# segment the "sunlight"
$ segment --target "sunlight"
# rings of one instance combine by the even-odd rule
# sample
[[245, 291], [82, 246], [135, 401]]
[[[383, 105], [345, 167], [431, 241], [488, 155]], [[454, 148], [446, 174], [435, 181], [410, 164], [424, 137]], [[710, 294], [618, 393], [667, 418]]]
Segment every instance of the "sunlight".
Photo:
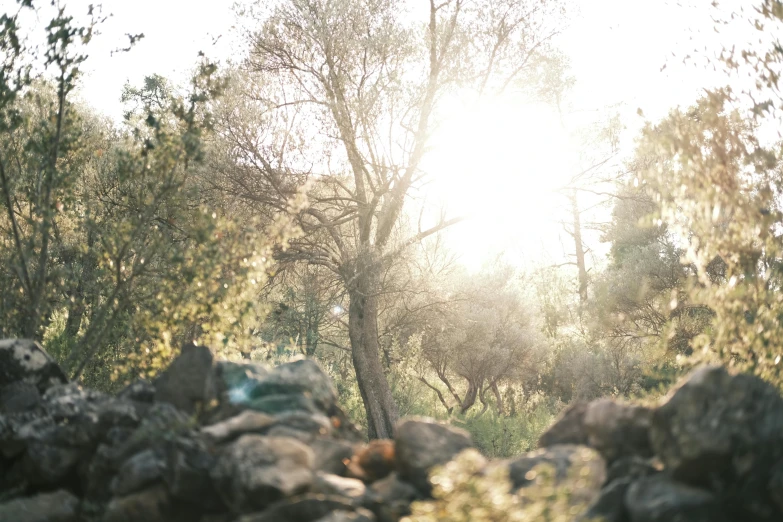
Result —
[[437, 199], [445, 206], [449, 215], [463, 215], [468, 217], [467, 221], [454, 226], [446, 235], [449, 247], [456, 251], [462, 263], [475, 271], [487, 260], [501, 254], [510, 262], [519, 263], [525, 258], [538, 258], [541, 252], [556, 248], [558, 226], [554, 219], [565, 198], [556, 191], [565, 184], [573, 171], [574, 159], [566, 151], [570, 150], [568, 137], [555, 110], [546, 106], [527, 104], [522, 100], [510, 96], [485, 102], [476, 107], [465, 108], [455, 101], [449, 105], [448, 117], [433, 138], [433, 149], [427, 160], [426, 167], [433, 175], [433, 182], [428, 188], [428, 196]]

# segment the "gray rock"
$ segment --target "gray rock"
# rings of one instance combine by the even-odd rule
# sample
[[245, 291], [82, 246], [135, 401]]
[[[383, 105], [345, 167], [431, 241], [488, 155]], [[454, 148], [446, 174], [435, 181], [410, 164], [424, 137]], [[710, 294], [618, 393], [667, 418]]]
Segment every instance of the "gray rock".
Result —
[[320, 472], [316, 472], [312, 485], [310, 488], [310, 493], [343, 497], [354, 502], [358, 502], [364, 497], [367, 488], [361, 480]]
[[578, 518], [578, 522], [588, 522], [598, 520], [602, 522], [629, 522], [629, 515], [624, 500], [628, 489], [633, 482], [628, 478], [624, 478], [612, 482], [603, 488], [593, 502], [588, 506], [587, 511]]
[[206, 510], [210, 511], [224, 509], [224, 504], [214, 488], [210, 474], [217, 463], [218, 458], [213, 448], [202, 439], [196, 436], [191, 435], [178, 437], [164, 444], [166, 464], [163, 470], [164, 481], [172, 498], [192, 506], [196, 506], [201, 510]]
[[38, 388], [35, 384], [23, 381], [17, 381], [6, 386], [0, 389], [0, 413], [17, 413], [27, 411], [36, 408], [42, 404], [41, 394]]
[[768, 485], [768, 489], [773, 500], [783, 512], [783, 461], [779, 461], [771, 470], [769, 483]]
[[653, 475], [661, 471], [662, 465], [654, 459], [646, 459], [639, 457], [634, 456], [620, 458], [608, 465], [606, 482], [610, 483], [616, 480], [627, 478], [636, 479]]
[[247, 433], [251, 433], [262, 432], [275, 424], [276, 420], [273, 416], [251, 410], [245, 410], [237, 415], [221, 422], [207, 426], [201, 428], [201, 432], [217, 442], [221, 442], [232, 439], [240, 435]]
[[171, 505], [166, 489], [161, 484], [127, 496], [114, 498], [108, 505], [104, 514], [103, 522], [172, 522], [170, 517]]
[[25, 339], [6, 339], [0, 341], [0, 388], [18, 382], [24, 382], [35, 385], [41, 393], [54, 384], [68, 383], [68, 378], [59, 366], [43, 349], [37, 342]]
[[119, 496], [124, 496], [142, 489], [161, 479], [164, 463], [161, 455], [155, 449], [147, 449], [135, 455], [123, 463], [119, 470], [111, 482], [111, 490], [114, 495]]
[[191, 430], [192, 420], [183, 412], [170, 403], [155, 403], [149, 410], [147, 414], [142, 420], [137, 429], [130, 434], [117, 448], [115, 452], [117, 461], [124, 460], [135, 454], [152, 447], [160, 447], [165, 441]]
[[607, 462], [611, 462], [618, 458], [629, 456], [651, 457], [653, 454], [649, 438], [649, 431], [651, 422], [652, 412], [649, 408], [617, 402], [610, 399], [599, 399], [589, 404], [584, 415], [583, 423], [589, 446], [597, 450]]
[[429, 419], [410, 419], [402, 422], [397, 426], [397, 432], [395, 438], [395, 458], [397, 471], [401, 479], [408, 481], [425, 493], [429, 493], [431, 489], [428, 475], [432, 467], [446, 463], [464, 449], [472, 447], [472, 442], [469, 434], [464, 430], [441, 424]]
[[213, 356], [211, 350], [205, 346], [197, 346], [193, 344], [187, 344], [182, 347], [181, 353], [155, 381], [156, 401], [167, 402], [188, 413], [194, 413], [198, 407], [205, 409], [216, 395], [216, 390], [214, 381]]
[[320, 437], [313, 440], [310, 444], [315, 456], [314, 469], [328, 473], [339, 475], [344, 475], [346, 471], [346, 465], [353, 455], [355, 450], [355, 444], [341, 440]]
[[79, 499], [69, 492], [62, 489], [51, 493], [42, 493], [32, 497], [20, 498], [0, 504], [0, 521], [7, 522], [76, 522], [79, 508]]
[[278, 366], [271, 370], [255, 364], [221, 363], [218, 370], [222, 400], [236, 406], [272, 414], [294, 411], [317, 413], [328, 413], [336, 404], [336, 392], [329, 378], [313, 360], [301, 360]]
[[301, 393], [311, 398], [324, 412], [336, 404], [337, 395], [330, 379], [312, 359], [291, 362], [277, 366], [267, 377], [259, 381], [252, 393], [257, 397], [276, 394], [294, 394]]
[[357, 511], [353, 511], [337, 510], [317, 520], [316, 522], [375, 522], [375, 516], [369, 511], [362, 509], [357, 509]]
[[410, 506], [411, 502], [423, 499], [424, 495], [410, 483], [400, 480], [396, 473], [392, 473], [385, 478], [377, 481], [372, 484], [366, 496], [366, 504], [376, 515], [380, 522], [394, 522], [411, 513]]
[[[308, 494], [300, 497], [282, 500], [270, 506], [263, 512], [240, 517], [239, 522], [314, 522], [336, 511], [356, 511], [351, 504], [342, 498]], [[362, 510], [366, 518], [366, 511]]]
[[584, 417], [587, 410], [588, 404], [584, 402], [577, 402], [564, 410], [559, 417], [540, 437], [538, 443], [538, 448], [543, 448], [558, 445], [568, 444], [579, 445], [588, 445], [588, 437], [584, 427]]
[[214, 485], [223, 499], [232, 511], [239, 514], [259, 510], [282, 498], [304, 492], [312, 483], [314, 458], [312, 450], [304, 444], [294, 439], [258, 436], [250, 434], [242, 436], [224, 449], [211, 473]]
[[42, 442], [35, 441], [28, 444], [23, 460], [23, 467], [26, 479], [32, 485], [49, 487], [60, 485], [68, 477], [70, 473], [75, 472], [77, 464], [88, 454], [85, 449], [55, 446]]
[[783, 459], [783, 400], [775, 388], [757, 377], [747, 374], [730, 375], [724, 368], [712, 366], [699, 369], [684, 381], [654, 413], [650, 432], [653, 448], [675, 480], [708, 489], [716, 494], [740, 518], [767, 520], [783, 520], [783, 512], [772, 499], [768, 488], [774, 465]]
[[[330, 419], [326, 416], [322, 414], [312, 414], [296, 412], [287, 412], [275, 417], [275, 426], [271, 429], [282, 426], [310, 434], [314, 437], [319, 436], [323, 437], [331, 435], [332, 431], [332, 425]], [[270, 429], [270, 435], [272, 434]]]
[[144, 403], [151, 403], [155, 400], [156, 392], [155, 384], [145, 379], [140, 379], [130, 384], [117, 394], [118, 398]]
[[630, 522], [728, 522], [723, 509], [714, 495], [707, 491], [671, 481], [661, 475], [654, 477], [640, 479], [628, 487], [625, 497], [625, 505], [630, 517]]

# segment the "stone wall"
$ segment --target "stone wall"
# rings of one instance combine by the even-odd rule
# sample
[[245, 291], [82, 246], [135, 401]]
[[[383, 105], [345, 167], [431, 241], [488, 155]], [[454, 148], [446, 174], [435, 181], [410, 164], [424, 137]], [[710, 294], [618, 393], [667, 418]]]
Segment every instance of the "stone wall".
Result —
[[[208, 348], [188, 345], [155, 382], [137, 381], [114, 397], [71, 384], [48, 355], [32, 341], [0, 340], [0, 522], [142, 521], [147, 522], [273, 522], [393, 522], [408, 513], [412, 501], [430, 497], [429, 471], [472, 445], [469, 436], [463, 431], [425, 419], [406, 419], [398, 425], [395, 440], [366, 442], [338, 406], [332, 383], [313, 361], [302, 360], [273, 368], [215, 360]], [[573, 494], [590, 507], [587, 512], [573, 515], [578, 521], [601, 515], [608, 522], [783, 521], [783, 401], [775, 389], [751, 376], [730, 374], [720, 367], [706, 367], [695, 373], [655, 409], [605, 400], [571, 406], [541, 438], [539, 451], [487, 465], [507, 467], [513, 488], [524, 488], [533, 480], [530, 472], [541, 462], [555, 466], [557, 480], [567, 480], [569, 469], [588, 461]]]

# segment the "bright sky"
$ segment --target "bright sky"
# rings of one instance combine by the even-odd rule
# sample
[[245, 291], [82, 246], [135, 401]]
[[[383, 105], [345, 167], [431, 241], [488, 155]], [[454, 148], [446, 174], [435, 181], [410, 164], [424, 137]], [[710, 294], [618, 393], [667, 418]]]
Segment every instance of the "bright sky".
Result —
[[[504, 249], [512, 262], [536, 262], [545, 257], [560, 263], [571, 249], [558, 221], [564, 218], [565, 198], [553, 191], [568, 179], [580, 165], [553, 109], [528, 105], [517, 99], [490, 102], [474, 112], [457, 111], [434, 141], [435, 149], [426, 163], [436, 179], [430, 186], [436, 196], [446, 199], [454, 214], [470, 214], [473, 218], [450, 231], [447, 238], [468, 266], [476, 269], [488, 257]], [[643, 120], [635, 114], [639, 107], [649, 119], [659, 119], [674, 105], [692, 103], [701, 87], [714, 81], [702, 68], [682, 65], [681, 58], [694, 49], [715, 48], [716, 42], [707, 1], [592, 0], [578, 1], [579, 13], [557, 41], [569, 57], [577, 83], [571, 97], [571, 107], [583, 112], [619, 104], [628, 130], [623, 141], [627, 151]], [[145, 75], [156, 73], [184, 82], [199, 50], [220, 59], [241, 57], [242, 45], [232, 30], [234, 19], [230, 1], [210, 2], [191, 0], [103, 0], [103, 13], [112, 14], [95, 40], [81, 96], [99, 110], [118, 119], [122, 113], [118, 99], [126, 81], [139, 84]], [[125, 33], [142, 33], [147, 36], [129, 53], [110, 56], [110, 50], [126, 46]], [[85, 12], [90, 0], [72, 0], [66, 3], [73, 12]], [[579, 117], [566, 116], [567, 125]], [[7, 5], [11, 0], [0, 0], [0, 5]]]

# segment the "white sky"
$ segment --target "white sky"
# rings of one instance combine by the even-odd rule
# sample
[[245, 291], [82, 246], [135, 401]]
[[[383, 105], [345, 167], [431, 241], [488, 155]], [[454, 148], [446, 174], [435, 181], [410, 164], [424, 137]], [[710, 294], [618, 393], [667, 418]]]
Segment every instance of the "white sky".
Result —
[[[448, 235], [451, 245], [462, 254], [464, 264], [476, 268], [493, 253], [506, 249], [511, 261], [538, 261], [544, 256], [560, 262], [565, 254], [561, 243], [566, 240], [557, 221], [563, 218], [563, 198], [551, 190], [563, 184], [577, 167], [565, 135], [553, 111], [544, 107], [531, 107], [516, 101], [506, 105], [490, 105], [476, 113], [455, 115], [453, 123], [435, 139], [435, 149], [428, 163], [436, 178], [432, 188], [447, 199], [455, 214], [472, 213], [475, 218], [454, 228]], [[660, 119], [672, 106], [694, 102], [701, 87], [716, 81], [701, 68], [681, 64], [682, 57], [695, 49], [717, 47], [707, 0], [574, 0], [579, 12], [557, 42], [571, 59], [572, 73], [578, 80], [571, 99], [572, 108], [586, 111], [620, 103], [627, 128], [625, 145], [628, 149], [643, 120], [635, 114], [640, 107], [648, 119]], [[119, 120], [122, 111], [118, 100], [123, 86], [128, 81], [138, 85], [145, 75], [156, 73], [184, 83], [200, 50], [219, 59], [240, 58], [243, 47], [233, 31], [232, 1], [158, 0], [103, 0], [103, 12], [111, 15], [92, 45], [81, 97], [98, 110]], [[110, 56], [110, 50], [126, 46], [125, 33], [145, 33], [145, 38], [129, 53]], [[72, 13], [85, 12], [90, 0], [72, 0], [66, 3]], [[11, 0], [0, 0], [0, 5], [9, 5]]]

